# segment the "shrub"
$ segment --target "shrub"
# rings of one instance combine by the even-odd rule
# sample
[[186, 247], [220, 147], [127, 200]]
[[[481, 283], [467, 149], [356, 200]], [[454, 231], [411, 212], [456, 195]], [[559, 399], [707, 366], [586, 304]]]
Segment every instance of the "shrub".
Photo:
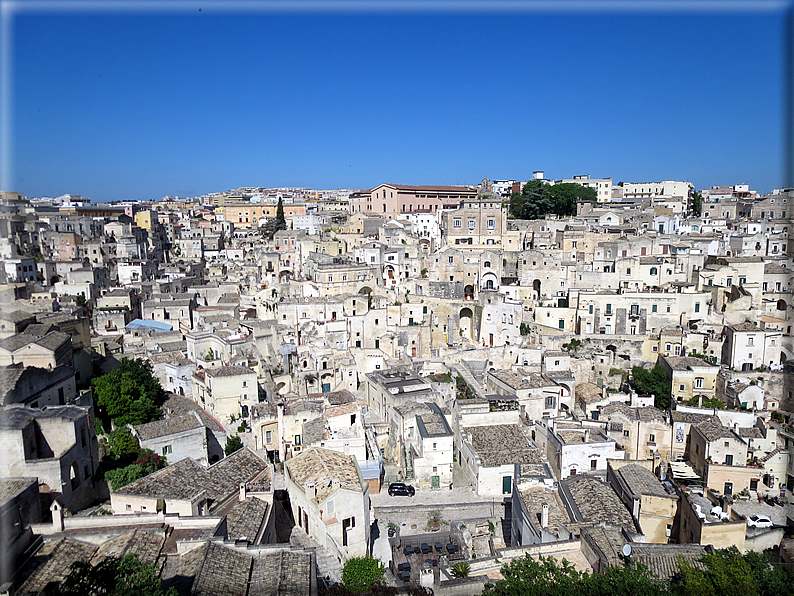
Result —
[[237, 434], [232, 436], [228, 437], [224, 450], [226, 455], [228, 456], [242, 448], [243, 446], [241, 438]]
[[370, 556], [350, 558], [345, 564], [342, 571], [342, 583], [349, 590], [354, 593], [364, 592], [370, 590], [373, 586], [382, 582], [385, 574], [385, 568], [378, 559]]

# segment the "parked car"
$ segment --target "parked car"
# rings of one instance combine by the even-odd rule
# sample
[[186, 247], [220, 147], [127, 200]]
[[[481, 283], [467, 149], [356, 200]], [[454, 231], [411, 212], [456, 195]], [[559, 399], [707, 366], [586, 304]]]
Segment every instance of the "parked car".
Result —
[[389, 485], [388, 492], [390, 496], [409, 496], [411, 497], [415, 495], [415, 489], [411, 486], [400, 482], [396, 482]]
[[747, 519], [747, 527], [766, 528], [770, 528], [774, 525], [771, 520], [767, 516], [759, 515], [753, 515]]

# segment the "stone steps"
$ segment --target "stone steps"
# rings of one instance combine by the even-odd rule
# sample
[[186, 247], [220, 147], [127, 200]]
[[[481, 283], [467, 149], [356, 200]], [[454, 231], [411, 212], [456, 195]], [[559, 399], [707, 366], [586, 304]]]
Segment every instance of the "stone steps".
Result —
[[341, 582], [342, 566], [338, 559], [316, 541], [305, 533], [302, 528], [295, 526], [290, 537], [290, 545], [295, 548], [310, 549], [314, 549], [318, 576], [329, 579], [336, 582]]

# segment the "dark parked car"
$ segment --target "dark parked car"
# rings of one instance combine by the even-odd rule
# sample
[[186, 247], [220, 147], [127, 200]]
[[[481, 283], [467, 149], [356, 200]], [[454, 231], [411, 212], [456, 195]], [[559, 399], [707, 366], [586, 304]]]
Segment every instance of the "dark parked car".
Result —
[[392, 483], [389, 485], [388, 492], [390, 496], [414, 496], [415, 490], [412, 486], [397, 482], [398, 483]]

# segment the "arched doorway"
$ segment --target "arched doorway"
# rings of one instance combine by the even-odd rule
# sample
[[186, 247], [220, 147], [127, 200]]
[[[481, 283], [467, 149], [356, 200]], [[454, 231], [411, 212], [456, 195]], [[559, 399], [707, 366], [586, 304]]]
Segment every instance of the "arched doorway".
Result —
[[290, 281], [292, 277], [292, 273], [289, 271], [282, 271], [279, 275], [279, 279], [281, 283], [284, 283]]
[[358, 294], [372, 294], [372, 289], [368, 286], [363, 286], [358, 292]]
[[786, 302], [782, 299], [781, 299], [777, 301], [777, 310], [786, 310], [787, 306]]
[[474, 300], [474, 286], [472, 285], [468, 285], [464, 287], [464, 300]]
[[462, 309], [459, 314], [459, 328], [461, 337], [467, 339], [473, 339], [472, 334], [472, 327], [473, 313], [470, 308], [467, 307]]
[[535, 293], [535, 299], [540, 299], [541, 295], [541, 281], [537, 279], [535, 279], [532, 284], [533, 290]]

